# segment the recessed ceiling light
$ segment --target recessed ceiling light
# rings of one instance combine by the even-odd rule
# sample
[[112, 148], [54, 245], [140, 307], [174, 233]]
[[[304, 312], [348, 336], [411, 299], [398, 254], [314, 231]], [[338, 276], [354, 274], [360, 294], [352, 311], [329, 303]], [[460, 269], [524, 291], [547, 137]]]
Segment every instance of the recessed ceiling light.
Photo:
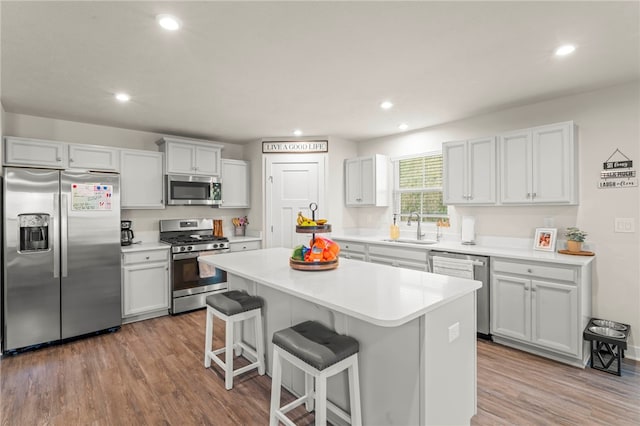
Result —
[[393, 107], [393, 103], [389, 101], [385, 101], [380, 104], [380, 108], [387, 110]]
[[574, 45], [567, 44], [562, 46], [558, 47], [555, 51], [556, 56], [565, 56], [574, 52], [576, 48]]
[[297, 129], [293, 131], [293, 134], [296, 136], [300, 136], [304, 133], [301, 130]]
[[408, 129], [408, 124], [404, 123], [402, 123], [397, 127], [402, 131], [404, 131]]
[[121, 102], [128, 102], [130, 99], [130, 95], [129, 95], [126, 93], [119, 93], [115, 94], [115, 96], [116, 99]]
[[167, 30], [172, 31], [178, 30], [181, 26], [181, 21], [176, 18], [170, 15], [166, 14], [161, 14], [156, 16], [157, 21], [160, 26]]

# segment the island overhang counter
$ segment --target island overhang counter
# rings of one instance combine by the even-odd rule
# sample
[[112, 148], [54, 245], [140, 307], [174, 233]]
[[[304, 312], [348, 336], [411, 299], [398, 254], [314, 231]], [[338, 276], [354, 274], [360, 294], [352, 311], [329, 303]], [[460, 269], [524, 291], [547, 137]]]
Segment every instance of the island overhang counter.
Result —
[[[475, 290], [481, 287], [481, 282], [341, 258], [339, 268], [326, 271], [302, 271], [290, 269], [288, 262], [291, 250], [284, 248], [267, 249], [199, 257], [201, 261], [226, 271], [230, 290], [245, 290], [264, 299], [264, 333], [266, 342], [267, 372], [271, 372], [272, 336], [274, 332], [307, 320], [316, 320], [339, 332], [356, 338], [360, 344], [360, 382], [363, 423], [370, 425], [468, 424], [476, 409], [476, 335]], [[349, 410], [345, 373], [329, 381], [328, 398], [339, 407]], [[302, 394], [304, 389], [304, 375], [286, 368], [283, 377], [283, 385], [295, 394]], [[244, 339], [251, 343], [254, 337], [249, 323], [243, 327]], [[330, 417], [330, 421], [341, 422]]]

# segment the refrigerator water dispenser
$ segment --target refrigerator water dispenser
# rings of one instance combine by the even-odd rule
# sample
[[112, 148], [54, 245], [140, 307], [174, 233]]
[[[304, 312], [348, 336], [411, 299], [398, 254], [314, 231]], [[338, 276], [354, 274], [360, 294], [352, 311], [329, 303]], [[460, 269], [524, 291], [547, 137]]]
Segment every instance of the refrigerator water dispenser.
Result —
[[49, 230], [50, 216], [47, 214], [18, 214], [20, 238], [20, 251], [25, 252], [44, 251], [49, 250]]

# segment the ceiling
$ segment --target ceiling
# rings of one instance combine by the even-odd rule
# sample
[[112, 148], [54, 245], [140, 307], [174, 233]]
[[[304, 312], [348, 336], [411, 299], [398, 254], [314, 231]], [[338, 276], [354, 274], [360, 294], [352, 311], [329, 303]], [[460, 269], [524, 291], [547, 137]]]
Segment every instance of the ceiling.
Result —
[[[436, 125], [487, 112], [640, 79], [640, 2], [451, 2], [249, 2], [5, 1], [1, 2], [1, 103], [8, 112], [228, 142], [242, 143], [265, 137], [291, 137], [294, 129], [301, 129], [305, 135], [326, 135], [359, 141], [401, 132], [397, 125], [406, 121], [410, 130]], [[155, 15], [168, 12], [181, 18], [183, 29], [170, 33], [157, 26]], [[567, 42], [577, 45], [575, 54], [562, 58], [553, 56], [554, 48]], [[117, 103], [112, 95], [122, 90], [132, 95], [129, 103]], [[384, 100], [393, 101], [394, 107], [384, 112], [378, 105]]]

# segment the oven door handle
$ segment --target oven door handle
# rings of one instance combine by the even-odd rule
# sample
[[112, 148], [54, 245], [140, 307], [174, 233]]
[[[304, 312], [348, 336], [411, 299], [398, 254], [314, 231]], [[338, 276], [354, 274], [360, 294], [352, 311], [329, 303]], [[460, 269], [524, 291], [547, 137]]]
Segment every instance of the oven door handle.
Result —
[[194, 253], [183, 253], [173, 254], [173, 260], [180, 260], [197, 258], [199, 255], [200, 254], [196, 252]]

